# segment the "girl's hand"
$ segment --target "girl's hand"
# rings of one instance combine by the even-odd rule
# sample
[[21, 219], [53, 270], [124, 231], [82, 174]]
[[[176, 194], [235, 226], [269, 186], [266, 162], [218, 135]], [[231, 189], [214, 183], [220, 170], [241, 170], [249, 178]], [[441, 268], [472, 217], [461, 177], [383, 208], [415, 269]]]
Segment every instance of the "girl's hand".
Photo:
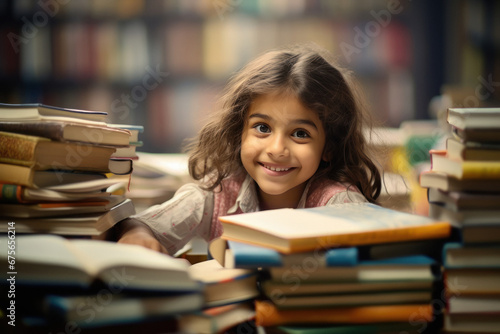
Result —
[[139, 245], [162, 253], [168, 254], [166, 248], [158, 241], [149, 228], [145, 226], [141, 223], [131, 220], [125, 220], [120, 223], [124, 225], [121, 228], [121, 235], [117, 242], [119, 243]]

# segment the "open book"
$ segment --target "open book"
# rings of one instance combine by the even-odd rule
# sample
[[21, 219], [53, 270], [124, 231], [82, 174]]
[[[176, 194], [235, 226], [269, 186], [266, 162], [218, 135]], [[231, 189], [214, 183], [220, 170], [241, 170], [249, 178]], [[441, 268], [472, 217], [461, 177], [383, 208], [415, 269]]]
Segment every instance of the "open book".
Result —
[[[83, 239], [66, 239], [60, 236], [52, 235], [17, 235], [15, 241], [15, 267], [10, 270], [17, 272], [16, 283], [20, 285], [25, 284], [30, 285], [72, 287], [85, 289], [98, 280], [111, 287], [119, 287], [123, 290], [149, 290], [185, 292], [194, 291], [201, 291], [201, 285], [190, 277], [187, 270], [189, 264], [186, 260], [176, 258], [135, 245], [118, 244], [113, 242]], [[7, 264], [7, 243], [9, 239], [4, 235], [0, 239], [0, 260]], [[5, 270], [3, 275], [7, 275]]]

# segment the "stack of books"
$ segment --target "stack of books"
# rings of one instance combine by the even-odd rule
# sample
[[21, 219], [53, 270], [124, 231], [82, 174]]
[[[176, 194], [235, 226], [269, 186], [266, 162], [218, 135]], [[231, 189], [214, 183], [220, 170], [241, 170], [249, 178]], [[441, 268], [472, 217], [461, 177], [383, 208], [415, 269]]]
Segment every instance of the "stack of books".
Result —
[[445, 299], [444, 328], [447, 332], [474, 333], [497, 332], [500, 327], [500, 248], [499, 244], [469, 244], [461, 242], [451, 242], [444, 245], [443, 254]]
[[210, 244], [210, 254], [227, 268], [262, 269], [260, 283], [262, 296], [255, 301], [256, 325], [274, 329], [281, 326], [346, 326], [354, 330], [364, 326], [370, 329], [400, 331], [417, 331], [416, 325], [428, 327], [439, 326], [432, 304], [442, 282], [439, 261], [426, 255], [430, 251], [441, 255], [442, 245], [450, 238], [451, 227], [449, 223], [378, 206], [373, 204], [363, 203], [303, 209], [282, 209], [222, 217], [223, 235]]
[[[0, 236], [0, 246], [4, 251], [0, 253], [0, 260], [9, 264], [9, 269], [2, 273], [2, 287], [11, 292], [2, 301], [2, 309], [6, 311], [2, 328], [13, 329], [17, 332], [33, 333], [66, 332], [70, 327], [73, 332], [124, 333], [143, 333], [176, 332], [178, 327], [177, 316], [200, 310], [204, 303], [203, 286], [191, 277], [188, 271], [190, 265], [188, 261], [147, 249], [141, 246], [123, 244], [107, 241], [87, 239], [69, 239], [58, 235], [36, 234], [17, 236], [14, 240], [6, 236]], [[8, 256], [7, 249], [14, 250]]]
[[253, 269], [247, 269], [225, 268], [216, 259], [211, 259], [193, 264], [188, 270], [191, 278], [201, 283], [203, 287], [203, 292], [204, 300], [202, 309], [198, 311], [184, 314], [178, 317], [179, 323], [179, 331], [182, 333], [220, 333], [233, 332], [237, 333], [252, 332], [242, 328], [253, 328], [253, 320], [255, 317], [255, 310], [253, 306], [253, 301], [259, 294], [258, 285], [257, 285], [259, 274], [257, 270]]
[[51, 233], [67, 235], [92, 236], [101, 236], [118, 221], [135, 213], [134, 205], [125, 195], [132, 171], [133, 162], [137, 157], [134, 148], [141, 144], [137, 137], [142, 128], [106, 123], [107, 112], [67, 109], [38, 104], [26, 104], [20, 105], [0, 104], [0, 215], [2, 219], [1, 227], [3, 232], [7, 231], [8, 223], [15, 224], [17, 233]]
[[474, 333], [498, 329], [500, 322], [498, 318], [500, 311], [500, 263], [498, 259], [500, 236], [500, 108], [449, 108], [445, 119], [449, 124], [453, 135], [447, 138], [445, 150], [431, 150], [431, 169], [420, 174], [420, 182], [423, 187], [428, 188], [429, 214], [432, 218], [449, 220], [457, 229], [458, 241], [445, 245], [443, 255], [446, 307], [444, 327], [446, 331], [456, 331]]

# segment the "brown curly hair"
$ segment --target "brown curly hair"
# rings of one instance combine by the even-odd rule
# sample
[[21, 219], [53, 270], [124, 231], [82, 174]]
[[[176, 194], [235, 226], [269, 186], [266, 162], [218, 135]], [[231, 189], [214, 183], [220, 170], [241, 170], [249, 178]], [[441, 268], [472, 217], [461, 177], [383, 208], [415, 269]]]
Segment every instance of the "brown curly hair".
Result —
[[219, 101], [220, 105], [211, 115], [211, 119], [188, 144], [185, 149], [189, 154], [189, 172], [195, 180], [209, 180], [205, 185], [206, 189], [213, 190], [220, 185], [222, 180], [232, 174], [244, 170], [240, 159], [241, 137], [246, 115], [253, 100], [258, 96], [277, 92], [294, 94], [309, 109], [317, 112], [325, 130], [326, 140], [324, 154], [328, 161], [322, 161], [314, 177], [324, 177], [356, 186], [370, 202], [375, 202], [381, 191], [381, 176], [379, 170], [366, 151], [366, 142], [363, 131], [371, 119], [366, 111], [361, 94], [354, 82], [350, 72], [342, 69], [330, 58], [326, 51], [314, 45], [300, 45], [291, 48], [269, 51], [249, 63], [229, 80]]

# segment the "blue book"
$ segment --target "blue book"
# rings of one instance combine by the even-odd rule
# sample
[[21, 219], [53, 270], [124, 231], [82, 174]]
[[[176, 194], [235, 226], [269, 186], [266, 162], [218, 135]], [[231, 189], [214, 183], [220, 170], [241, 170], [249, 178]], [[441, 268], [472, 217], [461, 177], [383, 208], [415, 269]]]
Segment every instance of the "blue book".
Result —
[[273, 249], [239, 242], [216, 239], [210, 245], [210, 249], [211, 255], [227, 268], [253, 268], [286, 267], [314, 262], [314, 266], [329, 267], [350, 267], [358, 265], [361, 261], [386, 259], [395, 257], [421, 255], [433, 257], [435, 256], [440, 257], [443, 245], [446, 239], [434, 239], [418, 241], [369, 245], [354, 247], [333, 248], [290, 254], [283, 254]]
[[[122, 325], [150, 321], [155, 319], [173, 317], [180, 314], [197, 312], [202, 309], [204, 301], [203, 293], [197, 292], [182, 293], [163, 295], [137, 295], [114, 293], [110, 290], [103, 289], [96, 295], [75, 295], [69, 296], [49, 295], [44, 299], [45, 308], [50, 317], [60, 323], [71, 322], [81, 328], [91, 328], [103, 326]], [[106, 297], [100, 298], [101, 293]]]

